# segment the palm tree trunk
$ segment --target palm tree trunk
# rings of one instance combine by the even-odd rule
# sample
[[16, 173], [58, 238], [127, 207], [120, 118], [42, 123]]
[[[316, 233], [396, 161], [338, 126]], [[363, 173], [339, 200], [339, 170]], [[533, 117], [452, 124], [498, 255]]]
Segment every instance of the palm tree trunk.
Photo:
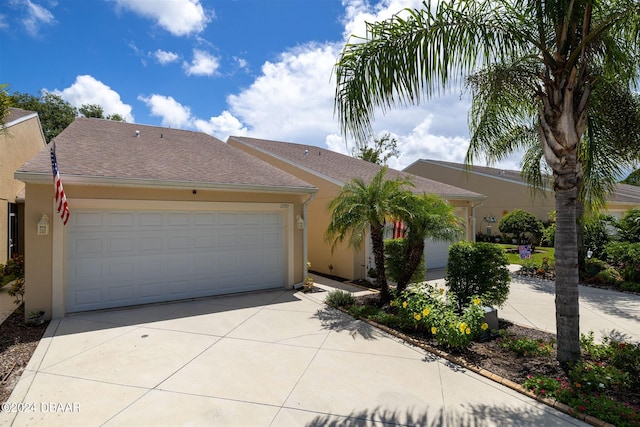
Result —
[[386, 303], [390, 301], [390, 296], [389, 289], [386, 277], [385, 259], [384, 252], [384, 224], [380, 225], [375, 225], [371, 224], [370, 228], [372, 243], [372, 247], [377, 275], [376, 283], [380, 286], [380, 295], [381, 303]]
[[400, 292], [404, 290], [411, 279], [422, 258], [424, 251], [424, 240], [419, 238], [416, 242], [408, 241], [410, 242], [405, 241], [405, 251], [404, 264], [399, 278], [397, 284], [397, 290]]
[[580, 359], [580, 346], [578, 272], [578, 258], [576, 212], [576, 205], [578, 193], [577, 186], [565, 189], [556, 188], [556, 211], [557, 217], [555, 243], [556, 281], [556, 294], [555, 303], [556, 309], [557, 347], [557, 358], [560, 363], [565, 366], [569, 363]]

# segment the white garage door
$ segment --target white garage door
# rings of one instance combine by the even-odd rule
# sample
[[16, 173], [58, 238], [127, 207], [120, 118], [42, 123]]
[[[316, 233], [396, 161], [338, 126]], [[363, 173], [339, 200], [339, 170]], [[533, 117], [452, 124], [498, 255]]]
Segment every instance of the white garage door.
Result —
[[425, 261], [427, 270], [437, 268], [444, 268], [447, 266], [449, 246], [452, 244], [448, 241], [425, 239]]
[[226, 293], [282, 287], [284, 283], [283, 214], [279, 212], [236, 212], [133, 210], [75, 210], [67, 227], [67, 243], [66, 302], [67, 312], [80, 311], [199, 297]]

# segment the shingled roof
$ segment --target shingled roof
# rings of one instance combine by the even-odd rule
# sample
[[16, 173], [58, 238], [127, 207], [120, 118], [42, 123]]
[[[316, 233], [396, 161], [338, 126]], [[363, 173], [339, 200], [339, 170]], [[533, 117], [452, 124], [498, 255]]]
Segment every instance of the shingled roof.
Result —
[[[205, 133], [90, 118], [78, 118], [56, 138], [56, 152], [60, 173], [66, 183], [127, 185], [175, 187], [260, 190], [272, 192], [302, 192], [307, 193], [316, 191], [315, 187], [295, 177]], [[51, 181], [50, 147], [46, 147], [16, 172], [16, 177], [27, 182]]]
[[[284, 142], [236, 136], [232, 136], [228, 139], [251, 147], [263, 153], [267, 154], [320, 176], [339, 185], [343, 185], [355, 178], [359, 178], [369, 182], [382, 167], [379, 165], [349, 156], [341, 154], [316, 146]], [[389, 168], [386, 176], [391, 179], [402, 178], [408, 178], [415, 186], [414, 192], [421, 193], [436, 194], [448, 199], [484, 199], [483, 195], [450, 185], [424, 178], [408, 173]]]
[[33, 111], [25, 110], [19, 108], [9, 107], [6, 115], [4, 118], [5, 127], [9, 127], [21, 122], [21, 121], [37, 116], [37, 113]]
[[[466, 165], [457, 163], [428, 159], [421, 159], [416, 162], [430, 163], [447, 167], [471, 173], [492, 177], [498, 179], [507, 180], [522, 185], [528, 186], [528, 184], [523, 178], [520, 171], [503, 169], [473, 165]], [[640, 206], [640, 187], [619, 183], [615, 185], [615, 189], [613, 193], [608, 195], [608, 200], [622, 203], [636, 204]]]

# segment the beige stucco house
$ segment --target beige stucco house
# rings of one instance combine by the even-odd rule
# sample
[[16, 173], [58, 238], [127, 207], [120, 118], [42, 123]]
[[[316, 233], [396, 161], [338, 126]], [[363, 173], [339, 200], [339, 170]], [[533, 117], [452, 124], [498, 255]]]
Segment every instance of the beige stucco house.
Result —
[[[407, 172], [483, 194], [487, 196], [486, 200], [476, 209], [477, 227], [478, 232], [485, 234], [499, 234], [498, 227], [499, 222], [506, 213], [516, 209], [521, 209], [530, 212], [543, 221], [548, 220], [549, 213], [555, 209], [555, 198], [551, 190], [533, 192], [528, 184], [522, 179], [520, 171], [508, 170], [473, 165], [468, 167], [462, 164], [435, 160], [422, 159], [413, 163], [404, 170]], [[607, 213], [619, 218], [628, 209], [640, 207], [640, 188], [623, 184], [617, 184], [615, 192], [609, 196], [605, 209]]]
[[[360, 279], [366, 277], [367, 270], [374, 265], [370, 246], [365, 244], [359, 252], [355, 252], [344, 244], [337, 247], [333, 253], [325, 239], [325, 231], [330, 221], [329, 202], [338, 195], [344, 184], [355, 178], [360, 178], [367, 182], [380, 170], [381, 166], [315, 146], [235, 136], [228, 138], [227, 143], [259, 158], [311, 184], [318, 189], [317, 195], [308, 206], [309, 242], [309, 259], [312, 269], [321, 273], [331, 274], [349, 279]], [[473, 216], [475, 208], [485, 197], [476, 192], [395, 170], [389, 169], [387, 176], [391, 179], [400, 176], [409, 177], [415, 185], [414, 192], [440, 195], [454, 206], [456, 214], [463, 218], [465, 229], [465, 239], [472, 240], [475, 235]], [[427, 242], [425, 251], [427, 268], [446, 267], [449, 242]]]
[[[49, 147], [43, 149], [16, 171], [15, 177], [26, 184], [25, 221], [26, 311], [44, 310], [47, 318], [64, 316], [66, 313], [280, 287], [290, 288], [302, 282], [306, 274], [305, 233], [304, 207], [317, 191], [313, 185], [217, 139], [203, 133], [95, 119], [78, 118], [56, 138], [56, 149], [58, 164], [70, 210], [70, 218], [65, 227], [55, 210]], [[48, 233], [38, 233], [38, 223], [49, 218]]]
[[37, 113], [15, 108], [9, 108], [8, 113], [4, 118], [5, 126], [0, 132], [0, 264], [4, 264], [13, 254], [23, 254], [24, 248], [24, 204], [24, 183], [14, 178], [14, 172], [46, 145], [44, 136]]

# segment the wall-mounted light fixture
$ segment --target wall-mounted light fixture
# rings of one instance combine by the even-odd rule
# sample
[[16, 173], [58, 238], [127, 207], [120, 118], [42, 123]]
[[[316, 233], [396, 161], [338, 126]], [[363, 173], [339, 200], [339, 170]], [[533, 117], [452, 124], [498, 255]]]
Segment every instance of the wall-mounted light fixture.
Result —
[[296, 224], [298, 229], [304, 229], [305, 225], [305, 222], [303, 218], [298, 214], [296, 217]]
[[46, 213], [43, 213], [41, 218], [37, 225], [37, 235], [44, 236], [48, 235], [49, 231], [49, 219]]

